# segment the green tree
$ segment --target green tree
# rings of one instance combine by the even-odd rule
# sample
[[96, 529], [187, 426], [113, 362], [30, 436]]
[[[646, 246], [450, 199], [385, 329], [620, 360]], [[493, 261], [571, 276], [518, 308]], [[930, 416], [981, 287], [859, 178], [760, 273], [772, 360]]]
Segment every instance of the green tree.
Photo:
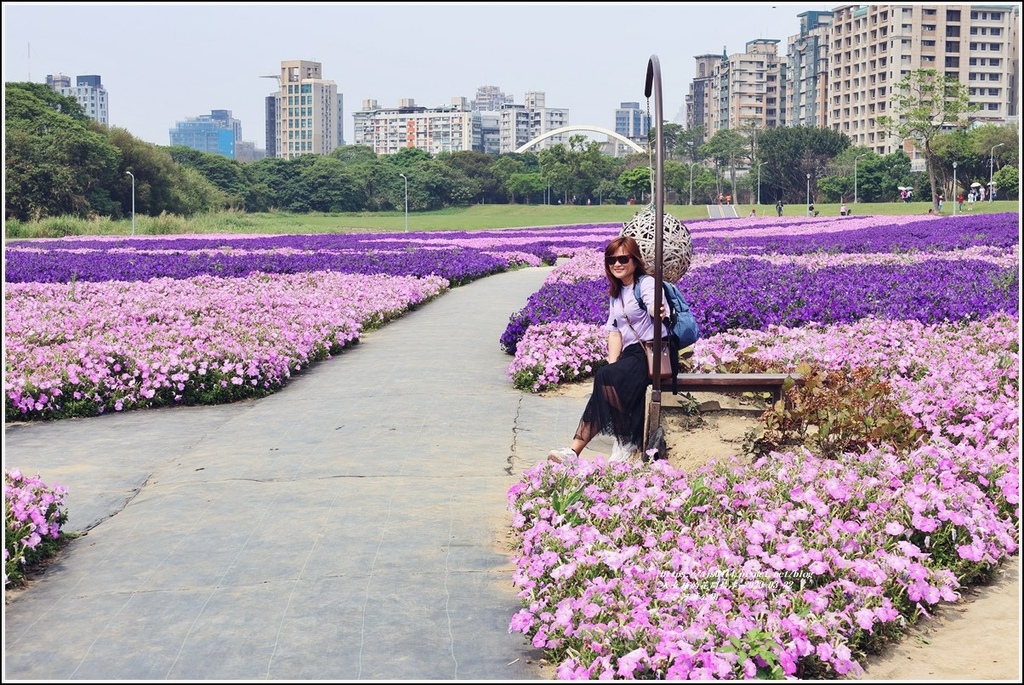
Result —
[[377, 155], [370, 146], [345, 145], [337, 147], [328, 154], [330, 156], [347, 164], [358, 164], [376, 159]]
[[629, 196], [637, 199], [637, 202], [642, 204], [650, 199], [651, 183], [651, 171], [649, 167], [635, 167], [625, 171], [618, 177], [618, 183]]
[[[669, 122], [663, 122], [661, 129], [664, 136], [664, 148], [665, 159], [679, 158], [681, 150], [685, 152], [680, 144], [685, 135], [685, 129], [681, 125]], [[656, 140], [657, 130], [652, 129], [649, 136], [652, 144]]]
[[508, 153], [500, 155], [491, 165], [491, 172], [500, 183], [507, 202], [513, 202], [517, 191], [512, 190], [509, 186], [511, 178], [514, 174], [539, 172], [539, 165], [536, 155], [530, 151], [525, 153]]
[[5, 217], [23, 220], [36, 220], [49, 216], [69, 215], [83, 217], [116, 211], [112, 190], [116, 184], [114, 176], [120, 157], [119, 150], [107, 142], [103, 129], [83, 115], [77, 102], [52, 91], [43, 84], [25, 83], [6, 83], [5, 88]]
[[996, 197], [1003, 199], [1012, 199], [1016, 200], [1020, 198], [1019, 177], [1019, 172], [1018, 168], [1011, 166], [1005, 166], [994, 173], [993, 177], [996, 191]]
[[494, 173], [491, 167], [494, 160], [490, 155], [476, 151], [460, 151], [453, 153], [443, 153], [437, 156], [437, 160], [451, 169], [453, 174], [461, 174], [473, 183], [470, 201], [474, 203], [497, 203], [502, 201], [504, 195], [501, 183]]
[[231, 208], [239, 209], [244, 208], [248, 190], [248, 181], [241, 163], [219, 154], [208, 153], [183, 146], [172, 146], [167, 148], [172, 160], [179, 164], [196, 169], [203, 177], [226, 195], [227, 202]]
[[765, 162], [761, 169], [762, 202], [772, 203], [781, 199], [786, 204], [803, 204], [806, 198], [807, 174], [811, 175], [811, 187], [813, 192], [817, 180], [827, 168], [830, 161], [850, 146], [850, 140], [844, 133], [813, 127], [783, 127], [760, 132], [758, 142], [758, 162]]
[[686, 164], [672, 160], [666, 160], [663, 165], [663, 179], [666, 192], [666, 202], [671, 202], [669, 195], [674, 191], [676, 195], [676, 201], [680, 204], [685, 204], [688, 199], [689, 180], [690, 164]]
[[530, 205], [530, 198], [543, 193], [546, 188], [546, 183], [542, 174], [538, 172], [522, 173], [516, 173], [512, 174], [506, 182], [506, 187], [511, 195], [513, 204], [517, 195], [522, 198]]
[[705, 133], [703, 127], [697, 127], [690, 129], [686, 129], [677, 137], [675, 154], [680, 159], [686, 159], [693, 163], [699, 163], [705, 158], [701, 151], [701, 147], [705, 141]]
[[[736, 186], [735, 174], [737, 162], [746, 158], [747, 150], [747, 139], [735, 131], [723, 129], [714, 134], [710, 140], [702, 146], [702, 153], [716, 161], [716, 168], [728, 167], [730, 176], [729, 192], [735, 196], [734, 190]], [[721, 187], [718, 192], [722, 192]]]
[[934, 69], [918, 69], [911, 72], [893, 86], [890, 95], [892, 114], [878, 117], [877, 121], [888, 133], [897, 135], [901, 141], [910, 139], [924, 153], [930, 188], [930, 196], [934, 209], [938, 212], [937, 197], [939, 190], [939, 159], [933, 147], [933, 142], [951, 127], [963, 128], [969, 124], [968, 115], [978, 109], [970, 100], [969, 89], [955, 78], [943, 75]]
[[362, 210], [364, 203], [363, 187], [357, 181], [351, 168], [341, 161], [329, 155], [315, 155], [311, 162], [301, 170], [300, 175], [303, 184], [308, 190], [307, 204], [310, 211], [328, 212], [349, 212]]

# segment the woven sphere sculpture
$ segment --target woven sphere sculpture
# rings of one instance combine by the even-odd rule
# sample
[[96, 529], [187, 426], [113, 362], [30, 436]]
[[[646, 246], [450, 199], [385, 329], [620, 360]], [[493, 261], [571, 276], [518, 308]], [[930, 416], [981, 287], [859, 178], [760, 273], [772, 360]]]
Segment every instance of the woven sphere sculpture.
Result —
[[[692, 241], [689, 229], [673, 215], [663, 213], [663, 249], [662, 276], [663, 280], [675, 283], [687, 272], [691, 264], [693, 253]], [[656, 207], [652, 204], [635, 215], [633, 219], [623, 225], [619, 235], [633, 237], [637, 242], [644, 260], [648, 267], [653, 271], [655, 265], [656, 239]]]

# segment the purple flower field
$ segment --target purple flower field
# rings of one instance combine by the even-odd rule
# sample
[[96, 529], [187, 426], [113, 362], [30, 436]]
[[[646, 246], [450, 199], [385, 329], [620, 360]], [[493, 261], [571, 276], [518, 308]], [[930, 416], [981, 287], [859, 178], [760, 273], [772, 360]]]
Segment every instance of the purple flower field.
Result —
[[[661, 679], [834, 678], [857, 676], [864, 655], [1019, 551], [1019, 486], [1019, 214], [950, 217], [754, 218], [688, 222], [696, 251], [691, 269], [679, 282], [703, 329], [692, 359], [702, 371], [747, 358], [784, 371], [809, 363], [823, 369], [869, 370], [920, 440], [904, 450], [882, 444], [827, 460], [801, 446], [743, 462], [740, 458], [684, 474], [659, 461], [647, 466], [584, 460], [536, 464], [507, 492], [516, 543], [514, 581], [523, 603], [509, 623], [556, 663], [560, 679]], [[457, 286], [508, 269], [555, 264], [542, 287], [510, 319], [498, 344], [512, 356], [507, 373], [513, 385], [530, 393], [592, 375], [605, 358], [603, 247], [621, 228], [612, 224], [467, 232], [347, 235], [86, 238], [8, 243], [5, 252], [5, 404], [8, 420], [43, 420], [169, 405], [227, 402], [273, 393], [296, 371], [356, 344], [361, 336]]]

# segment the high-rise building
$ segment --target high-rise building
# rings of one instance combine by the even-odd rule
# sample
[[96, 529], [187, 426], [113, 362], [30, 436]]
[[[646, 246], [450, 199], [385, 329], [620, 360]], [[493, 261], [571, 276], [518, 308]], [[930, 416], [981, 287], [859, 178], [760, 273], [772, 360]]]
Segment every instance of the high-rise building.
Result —
[[688, 129], [703, 128], [704, 142], [721, 130], [730, 129], [756, 135], [756, 131], [775, 128], [784, 124], [786, 111], [784, 93], [785, 63], [778, 55], [778, 39], [757, 39], [746, 43], [744, 52], [730, 55], [723, 49], [722, 55], [706, 54], [696, 57], [696, 73], [686, 97], [687, 106], [686, 123]]
[[169, 132], [170, 145], [180, 145], [211, 154], [219, 154], [232, 159], [236, 158], [236, 147], [241, 141], [241, 122], [233, 118], [230, 110], [212, 110], [210, 115], [202, 115], [177, 122]]
[[353, 144], [371, 147], [377, 155], [387, 155], [394, 154], [405, 148], [417, 148], [433, 155], [443, 152], [482, 150], [482, 112], [471, 111], [467, 99], [458, 97], [452, 99], [451, 105], [433, 108], [416, 105], [413, 99], [402, 99], [397, 107], [380, 107], [376, 100], [364, 100], [362, 110], [353, 113]]
[[75, 85], [72, 86], [70, 77], [62, 74], [55, 74], [46, 76], [46, 85], [62, 95], [75, 98], [82, 108], [86, 116], [105, 126], [109, 126], [108, 93], [102, 84], [100, 75], [81, 75], [76, 77]]
[[828, 79], [828, 45], [833, 11], [812, 11], [798, 15], [800, 29], [798, 34], [788, 39], [786, 61], [786, 116], [783, 125], [821, 127], [826, 126], [826, 90]]
[[306, 154], [328, 154], [343, 143], [343, 98], [338, 94], [336, 82], [322, 78], [322, 65], [318, 62], [302, 60], [281, 61], [278, 91], [266, 99], [267, 129], [267, 154], [286, 159], [290, 159]]
[[650, 114], [642, 109], [639, 102], [621, 102], [619, 108], [615, 110], [615, 120], [614, 131], [619, 134], [639, 144], [646, 146], [650, 124]]
[[685, 96], [686, 106], [686, 129], [693, 129], [700, 128], [704, 131], [703, 142], [710, 138], [712, 123], [711, 119], [712, 109], [708, 103], [714, 99], [714, 80], [717, 66], [724, 59], [724, 48], [723, 55], [711, 54], [697, 55], [696, 60], [696, 68], [695, 75], [690, 85], [689, 93]]
[[725, 55], [715, 64], [712, 82], [716, 85], [713, 105], [705, 119], [709, 124], [707, 131], [709, 136], [724, 129], [752, 132], [780, 126], [780, 110], [778, 94], [781, 68], [777, 49], [778, 39], [757, 39], [747, 43], [744, 52], [732, 55]]
[[[546, 108], [546, 93], [533, 91], [525, 94], [525, 105], [504, 104], [499, 111], [499, 123], [500, 153], [514, 152], [531, 141], [547, 133], [567, 126], [568, 110], [560, 108]], [[560, 143], [568, 144], [567, 138], [562, 135], [555, 135], [544, 139], [534, 147], [541, 149], [548, 148]]]
[[846, 134], [854, 144], [885, 155], [901, 149], [911, 156], [916, 168], [924, 168], [914, 141], [894, 138], [878, 122], [880, 116], [893, 116], [890, 107], [893, 87], [916, 70], [935, 70], [939, 75], [956, 79], [968, 89], [969, 99], [979, 109], [970, 115], [973, 125], [1017, 123], [1020, 96], [1019, 49], [1019, 6], [1011, 5], [842, 5], [830, 11], [810, 11], [798, 15], [800, 31], [787, 39], [784, 61], [778, 54], [775, 40], [761, 39], [747, 43], [745, 53], [696, 56], [697, 71], [687, 96], [687, 128], [705, 127], [705, 140], [719, 130], [731, 129], [744, 132], [781, 126], [809, 126], [827, 128]]
[[481, 133], [482, 151], [487, 154], [497, 155], [500, 154], [500, 116], [499, 112], [481, 111]]
[[954, 78], [967, 87], [970, 101], [980, 108], [970, 116], [974, 123], [1003, 124], [1017, 119], [1020, 98], [1019, 51], [1019, 5], [852, 5], [835, 8], [829, 32], [825, 125], [850, 137], [854, 145], [870, 148], [879, 154], [888, 154], [902, 148], [914, 157], [913, 142], [893, 138], [879, 127], [877, 117], [894, 115], [889, 108], [892, 90], [904, 77], [919, 69], [936, 70], [939, 75]]
[[252, 162], [266, 157], [264, 150], [257, 149], [254, 142], [248, 141], [240, 141], [235, 143], [235, 159], [241, 162]]
[[505, 104], [510, 104], [514, 102], [514, 96], [504, 94], [499, 87], [495, 86], [486, 85], [478, 87], [475, 99], [471, 101], [471, 109], [474, 111], [489, 112], [496, 112]]

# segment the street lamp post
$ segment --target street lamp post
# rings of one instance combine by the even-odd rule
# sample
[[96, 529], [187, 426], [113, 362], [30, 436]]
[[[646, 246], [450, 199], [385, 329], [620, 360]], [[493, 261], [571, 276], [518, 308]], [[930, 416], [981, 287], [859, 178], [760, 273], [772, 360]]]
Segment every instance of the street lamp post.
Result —
[[691, 152], [690, 176], [689, 185], [689, 204], [693, 206], [693, 175], [694, 167], [696, 163], [695, 158], [695, 141], [690, 140]]
[[405, 174], [398, 174], [402, 176], [405, 182], [405, 232], [408, 232], [408, 180]]
[[988, 191], [989, 195], [988, 197], [989, 203], [991, 203], [993, 194], [994, 187], [993, 182], [993, 172], [994, 150], [1005, 145], [1004, 143], [1000, 143], [993, 146], [990, 150], [990, 175]]
[[958, 164], [955, 160], [952, 164], [954, 173], [953, 176], [952, 198], [953, 202], [952, 204], [953, 206], [952, 215], [956, 217], [957, 207], [957, 168]]
[[858, 194], [857, 171], [857, 166], [859, 159], [867, 154], [867, 153], [860, 155], [855, 158], [855, 169], [854, 192], [854, 204], [857, 204], [858, 200]]
[[132, 180], [131, 203], [131, 212], [132, 218], [131, 235], [134, 236], [135, 234], [136, 221], [135, 220], [135, 178], [133, 173], [129, 171], [126, 171], [126, 174], [130, 176]]
[[757, 205], [760, 206], [761, 204], [761, 167], [765, 162], [758, 163], [757, 190]]
[[807, 182], [807, 198], [806, 202], [807, 208], [807, 215], [809, 216], [811, 215], [810, 206], [810, 182], [811, 174], [807, 172], [806, 176]]

